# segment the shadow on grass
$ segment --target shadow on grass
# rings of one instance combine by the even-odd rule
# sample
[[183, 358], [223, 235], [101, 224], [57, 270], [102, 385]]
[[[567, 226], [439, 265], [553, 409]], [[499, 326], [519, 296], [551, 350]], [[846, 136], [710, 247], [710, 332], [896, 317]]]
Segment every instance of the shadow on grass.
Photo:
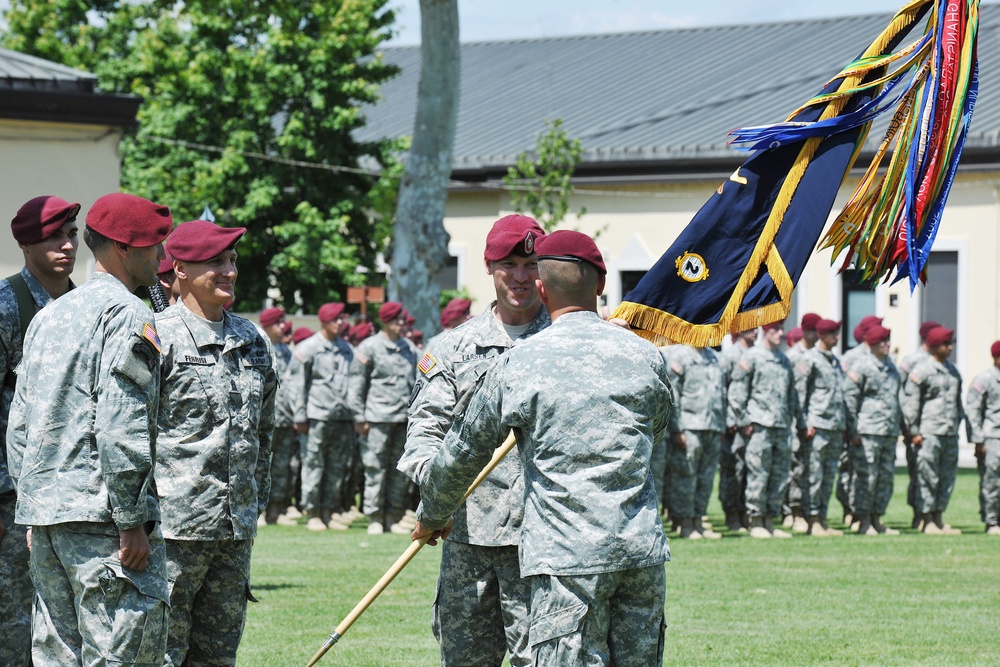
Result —
[[287, 583], [273, 584], [263, 583], [265, 584], [254, 583], [251, 589], [255, 592], [264, 592], [291, 589], [304, 588], [304, 585]]

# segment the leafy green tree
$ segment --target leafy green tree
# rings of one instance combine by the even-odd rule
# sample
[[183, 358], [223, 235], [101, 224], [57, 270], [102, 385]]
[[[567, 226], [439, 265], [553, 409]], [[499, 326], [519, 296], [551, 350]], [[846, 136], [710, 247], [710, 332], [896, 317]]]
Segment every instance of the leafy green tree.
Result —
[[[569, 198], [573, 190], [571, 178], [582, 157], [582, 146], [580, 140], [571, 138], [564, 128], [561, 118], [546, 122], [546, 131], [538, 136], [534, 161], [525, 153], [521, 153], [514, 166], [510, 167], [503, 181], [510, 189], [512, 208], [518, 213], [526, 213], [532, 215], [546, 231], [551, 231], [569, 214]], [[586, 213], [586, 208], [582, 207], [576, 214], [577, 219]]]
[[208, 205], [222, 225], [247, 227], [249, 232], [240, 246], [241, 274], [237, 308], [257, 309], [271, 288], [277, 288], [286, 307], [295, 307], [295, 299], [309, 312], [328, 300], [345, 297], [345, 286], [364, 283], [358, 267], [374, 268], [376, 254], [383, 250], [390, 234], [399, 166], [393, 158], [405, 146], [400, 142], [358, 143], [351, 133], [365, 123], [360, 107], [378, 101], [378, 86], [397, 72], [378, 55], [378, 45], [390, 36], [394, 15], [386, 0], [152, 0], [144, 3], [131, 0], [14, 0], [5, 15], [9, 31], [0, 37], [4, 46], [93, 72], [102, 90], [142, 96], [137, 126], [123, 141], [122, 189], [170, 206], [177, 221], [193, 219]]

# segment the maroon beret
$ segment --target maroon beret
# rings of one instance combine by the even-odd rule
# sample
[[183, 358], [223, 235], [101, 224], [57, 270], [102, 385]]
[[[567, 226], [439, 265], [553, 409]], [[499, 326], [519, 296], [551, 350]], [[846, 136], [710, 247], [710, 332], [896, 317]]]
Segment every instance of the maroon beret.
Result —
[[808, 313], [802, 316], [800, 324], [803, 331], [815, 331], [817, 323], [822, 319], [821, 316], [815, 313]]
[[245, 227], [226, 228], [204, 220], [195, 220], [179, 224], [168, 237], [165, 246], [175, 260], [191, 262], [201, 262], [208, 261], [234, 246], [247, 231]]
[[286, 320], [282, 326], [282, 334], [285, 335], [292, 333], [293, 328], [293, 324], [290, 320]]
[[954, 330], [941, 326], [937, 326], [929, 331], [925, 339], [925, 343], [929, 346], [935, 346], [944, 344], [953, 341]]
[[803, 338], [803, 331], [802, 327], [794, 327], [786, 333], [786, 343], [789, 347], [794, 345]]
[[259, 322], [262, 327], [267, 327], [278, 323], [285, 315], [284, 309], [277, 307], [272, 307], [262, 310], [259, 316]]
[[762, 325], [762, 330], [766, 332], [767, 331], [775, 329], [783, 329], [784, 325], [784, 320], [778, 320], [780, 321], [773, 322], [766, 324]]
[[919, 330], [919, 335], [922, 341], [926, 341], [927, 336], [930, 331], [935, 328], [941, 326], [940, 324], [934, 321], [925, 321], [920, 325]]
[[604, 276], [607, 272], [602, 256], [595, 242], [588, 235], [572, 230], [559, 230], [539, 238], [536, 244], [537, 259], [568, 261], [584, 261], [590, 263]]
[[506, 216], [496, 221], [487, 236], [484, 254], [485, 259], [491, 261], [498, 261], [512, 254], [527, 257], [535, 253], [535, 241], [546, 234], [534, 218], [516, 214]]
[[890, 330], [879, 324], [876, 324], [868, 329], [865, 333], [864, 338], [864, 342], [871, 346], [873, 346], [889, 339], [891, 334]]
[[1000, 357], [1000, 339], [991, 345], [990, 351], [993, 358]]
[[298, 344], [304, 340], [314, 335], [314, 331], [307, 327], [304, 326], [297, 329], [293, 332], [292, 339], [293, 343]]
[[416, 323], [416, 318], [410, 314], [407, 310], [403, 310], [402, 315], [405, 319], [407, 326], [411, 326]]
[[174, 271], [173, 260], [169, 253], [164, 253], [166, 254], [165, 259], [160, 262], [157, 271], [157, 275], [161, 275]]
[[363, 322], [356, 325], [353, 329], [352, 334], [358, 342], [362, 341], [371, 335], [373, 328], [371, 322]]
[[440, 322], [443, 328], [449, 326], [456, 320], [462, 319], [469, 314], [472, 304], [471, 300], [458, 298], [452, 298], [441, 312], [440, 317]]
[[822, 335], [839, 332], [842, 322], [825, 319], [821, 319], [816, 324], [816, 330], [818, 334]]
[[318, 312], [318, 318], [321, 323], [325, 323], [333, 321], [342, 315], [345, 309], [345, 304], [338, 302], [331, 302], [321, 306]]
[[68, 202], [61, 198], [54, 196], [38, 196], [23, 204], [11, 222], [12, 235], [18, 243], [33, 244], [46, 240], [58, 231], [62, 226], [76, 218], [80, 209], [80, 204]]
[[87, 213], [86, 226], [92, 230], [110, 239], [135, 247], [149, 247], [162, 243], [172, 229], [173, 221], [169, 208], [138, 196], [125, 193], [111, 193], [98, 199]]
[[392, 301], [384, 302], [379, 310], [379, 317], [383, 322], [392, 321], [400, 317], [403, 312], [403, 307], [401, 303]]
[[413, 329], [411, 332], [410, 339], [415, 343], [419, 343], [423, 342], [423, 332], [418, 329]]

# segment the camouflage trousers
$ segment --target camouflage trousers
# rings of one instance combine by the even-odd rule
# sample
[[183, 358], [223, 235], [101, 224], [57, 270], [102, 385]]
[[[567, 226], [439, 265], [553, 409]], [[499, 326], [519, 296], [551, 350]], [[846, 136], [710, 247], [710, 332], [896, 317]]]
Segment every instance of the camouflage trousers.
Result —
[[551, 575], [536, 575], [531, 577], [531, 624], [529, 632], [533, 664], [537, 667], [570, 667], [606, 665], [620, 667], [658, 666], [663, 664], [665, 621], [664, 614], [665, 592], [665, 567], [661, 565], [590, 575], [561, 576]]
[[958, 436], [932, 435], [924, 434], [921, 447], [916, 448], [917, 459], [918, 485], [915, 509], [921, 513], [927, 513], [946, 510], [955, 485], [958, 457]]
[[29, 553], [26, 540], [27, 527], [14, 523], [16, 496], [12, 492], [0, 500], [0, 518], [6, 528], [0, 542], [0, 638], [0, 665], [18, 667], [30, 665], [32, 601], [34, 590], [29, 571]]
[[907, 441], [905, 444], [905, 455], [908, 477], [907, 498], [907, 502], [916, 512], [917, 502], [918, 486], [917, 453], [918, 448], [915, 447]]
[[686, 448], [682, 450], [671, 444], [669, 450], [668, 461], [671, 472], [672, 489], [671, 494], [671, 509], [678, 518], [700, 517], [706, 514], [715, 476], [719, 463], [721, 434], [713, 431], [697, 430], [685, 430]]
[[166, 543], [167, 553], [167, 569], [170, 591], [169, 635], [165, 665], [196, 665], [231, 666], [236, 664], [236, 655], [245, 624], [247, 599], [253, 600], [249, 582], [252, 540], [188, 541], [168, 539]]
[[847, 445], [841, 450], [838, 460], [836, 491], [836, 497], [842, 506], [845, 515], [858, 513], [855, 506], [855, 498], [857, 493], [856, 484], [857, 473], [854, 467], [855, 456], [850, 452], [853, 446]]
[[791, 514], [794, 509], [803, 510], [809, 506], [808, 464], [812, 449], [810, 439], [803, 442], [793, 430], [791, 434], [791, 460], [788, 486], [786, 492], [786, 504], [783, 508], [783, 514]]
[[272, 439], [272, 454], [270, 470], [271, 484], [269, 502], [284, 509], [290, 502], [292, 493], [291, 484], [291, 460], [293, 451], [298, 445], [294, 428], [289, 424], [288, 426], [275, 426]]
[[746, 464], [745, 458], [747, 440], [737, 431], [733, 436], [724, 433], [721, 438], [720, 461], [719, 466], [720, 476], [718, 497], [725, 513], [745, 513]]
[[815, 435], [812, 439], [808, 481], [809, 485], [810, 503], [806, 509], [806, 515], [826, 518], [831, 497], [836, 480], [840, 455], [844, 449], [844, 440], [843, 433], [838, 430], [816, 429]]
[[862, 435], [862, 442], [860, 446], [852, 444], [849, 449], [852, 460], [851, 468], [854, 472], [853, 495], [853, 510], [856, 515], [884, 514], [893, 493], [897, 436]]
[[308, 511], [328, 509], [339, 513], [349, 508], [342, 506], [342, 497], [341, 488], [348, 476], [355, 436], [352, 423], [345, 421], [331, 421], [309, 420], [309, 429], [302, 454], [301, 470], [303, 503], [304, 509]]
[[662, 503], [664, 508], [669, 508], [665, 496], [665, 489], [668, 465], [667, 461], [668, 457], [667, 451], [669, 446], [668, 442], [669, 438], [665, 436], [657, 441], [652, 448], [650, 464], [650, 469], [653, 479], [656, 496], [658, 501]]
[[1000, 525], [1000, 439], [989, 438], [985, 439], [985, 455], [983, 459], [981, 483], [981, 500], [983, 508], [983, 519], [989, 525]]
[[396, 466], [402, 453], [406, 435], [406, 422], [400, 423], [369, 423], [369, 432], [361, 453], [365, 476], [363, 511], [366, 515], [392, 523], [401, 518], [406, 508], [406, 496], [409, 479], [397, 470]]
[[520, 576], [518, 546], [487, 547], [445, 540], [443, 544], [441, 566], [433, 608], [432, 629], [439, 643], [442, 667], [465, 667], [471, 665], [486, 667], [501, 667], [505, 653], [509, 652], [511, 667], [521, 667], [531, 664], [528, 643], [530, 585], [528, 580]]
[[788, 479], [791, 455], [788, 427], [778, 428], [765, 427], [759, 424], [753, 424], [753, 432], [747, 445], [745, 457], [747, 474], [745, 497], [747, 513], [753, 516], [775, 517], [780, 515]]
[[120, 547], [118, 529], [112, 524], [74, 522], [32, 528], [31, 574], [37, 590], [32, 629], [32, 661], [35, 667], [77, 665], [88, 667], [111, 665], [162, 665], [166, 648], [168, 602], [164, 542], [158, 526], [149, 534], [151, 552], [146, 570], [140, 571], [123, 567], [117, 555]]

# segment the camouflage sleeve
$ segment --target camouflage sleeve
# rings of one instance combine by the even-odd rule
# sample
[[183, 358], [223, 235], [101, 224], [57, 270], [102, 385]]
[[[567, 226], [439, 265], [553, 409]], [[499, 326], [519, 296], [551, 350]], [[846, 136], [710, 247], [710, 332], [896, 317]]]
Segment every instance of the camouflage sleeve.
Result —
[[843, 392], [846, 411], [847, 434], [849, 439], [853, 439], [858, 435], [857, 426], [857, 418], [864, 393], [865, 379], [862, 371], [856, 367], [844, 373], [843, 386]]
[[920, 434], [920, 417], [923, 388], [923, 382], [915, 370], [909, 374], [907, 381], [900, 392], [900, 402], [905, 426], [908, 434], [912, 437]]
[[973, 442], [973, 430], [962, 399], [962, 395], [961, 378], [959, 381], [959, 389], [956, 395], [956, 408], [961, 420], [965, 422], [966, 440], [969, 442]]
[[26, 434], [24, 392], [23, 383], [19, 383], [16, 389], [10, 409], [6, 434], [6, 471], [15, 487], [19, 478], [21, 466], [26, 445]]
[[[147, 495], [152, 489], [153, 444], [155, 440], [156, 404], [154, 400], [159, 390], [159, 341], [151, 325], [130, 310], [111, 315], [105, 332], [99, 380], [95, 385], [97, 390], [94, 436], [102, 474], [108, 491], [113, 520], [120, 530], [133, 528], [147, 522]], [[150, 311], [149, 322], [154, 319]]]
[[354, 419], [355, 423], [362, 423], [366, 421], [365, 417], [367, 396], [370, 384], [372, 361], [364, 346], [359, 346], [349, 367], [348, 403]]
[[664, 387], [667, 393], [668, 407], [666, 408], [667, 412], [667, 419], [654, 422], [654, 442], [659, 442], [663, 437], [666, 432], [675, 433], [680, 431], [679, 417], [680, 411], [679, 396], [679, 392], [672, 386], [669, 375], [668, 364], [665, 363], [657, 368], [657, 372]]
[[812, 372], [812, 365], [805, 354], [796, 363], [793, 370], [794, 382], [794, 392], [797, 396], [800, 408], [807, 415]]
[[789, 413], [794, 421], [792, 428], [797, 431], [802, 431], [807, 428], [806, 413], [805, 408], [795, 387], [794, 372], [793, 370], [793, 377], [790, 381], [791, 386], [789, 387], [788, 398], [788, 405]]
[[[254, 474], [258, 490], [258, 514], [264, 513], [269, 499], [271, 482], [270, 467], [272, 452], [272, 441], [275, 422], [275, 401], [279, 383], [275, 364], [273, 360], [269, 370], [265, 375], [264, 388], [258, 432], [259, 446], [258, 455]], [[272, 361], [274, 354], [272, 349]]]
[[289, 365], [287, 380], [289, 387], [288, 398], [292, 415], [293, 423], [300, 424], [308, 422], [307, 411], [309, 384], [312, 362], [308, 346], [304, 351], [301, 347], [295, 350], [293, 358]]
[[454, 418], [456, 404], [459, 399], [454, 371], [446, 360], [448, 353], [439, 346], [432, 345], [426, 351], [418, 366], [416, 383], [412, 391], [408, 413], [407, 435], [404, 450], [396, 468], [417, 484], [422, 483], [426, 476], [427, 465], [440, 449]]
[[728, 404], [731, 423], [728, 425], [734, 425], [741, 428], [750, 424], [747, 418], [746, 409], [749, 397], [753, 373], [752, 363], [745, 355], [732, 366], [728, 391]]
[[680, 423], [680, 407], [679, 400], [683, 395], [683, 390], [685, 378], [685, 369], [678, 359], [670, 359], [665, 353], [661, 352], [665, 363], [667, 385], [671, 388], [674, 398], [674, 403], [670, 411], [669, 419], [667, 427], [667, 431], [672, 434], [681, 432], [682, 430]]
[[503, 374], [506, 364], [505, 360], [500, 362], [484, 376], [463, 415], [451, 428], [445, 438], [442, 446], [428, 465], [424, 480], [420, 485], [421, 502], [417, 512], [417, 518], [426, 528], [435, 529], [444, 527], [450, 517], [461, 503], [465, 492], [490, 460], [497, 446], [505, 437], [501, 416], [503, 393], [501, 389]]

